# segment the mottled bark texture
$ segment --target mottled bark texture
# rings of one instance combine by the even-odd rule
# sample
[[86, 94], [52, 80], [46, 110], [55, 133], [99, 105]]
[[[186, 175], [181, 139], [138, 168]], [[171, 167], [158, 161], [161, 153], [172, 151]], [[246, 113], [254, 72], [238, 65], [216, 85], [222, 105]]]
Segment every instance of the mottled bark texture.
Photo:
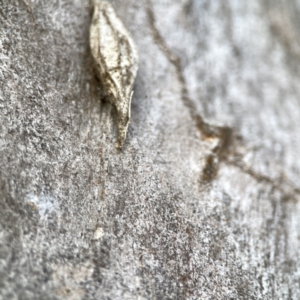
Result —
[[122, 152], [115, 148], [117, 133], [116, 111], [109, 102], [101, 101], [102, 89], [94, 70], [89, 45], [89, 29], [91, 18], [91, 5], [88, 1], [1, 0], [0, 6], [0, 299], [144, 299], [300, 299], [300, 163], [299, 157], [300, 123], [300, 0], [256, 0], [248, 1], [226, 0], [121, 0], [110, 1], [121, 19], [132, 34], [139, 51], [140, 63], [132, 101], [132, 119]]

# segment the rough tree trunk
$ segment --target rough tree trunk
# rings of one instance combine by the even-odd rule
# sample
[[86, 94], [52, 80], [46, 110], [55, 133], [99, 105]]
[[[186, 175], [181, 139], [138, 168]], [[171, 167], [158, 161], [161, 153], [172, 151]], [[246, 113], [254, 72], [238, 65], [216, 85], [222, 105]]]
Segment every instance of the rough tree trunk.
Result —
[[110, 1], [132, 34], [139, 50], [140, 61], [132, 106], [132, 119], [124, 149], [120, 152], [115, 147], [117, 135], [116, 112], [110, 104], [100, 100], [101, 92], [95, 73], [88, 43], [91, 5], [85, 0], [1, 0], [0, 6], [0, 299], [260, 299], [300, 299], [300, 184], [299, 180], [300, 100], [299, 68], [300, 56], [300, 0], [257, 0], [247, 1], [225, 0], [142, 0]]

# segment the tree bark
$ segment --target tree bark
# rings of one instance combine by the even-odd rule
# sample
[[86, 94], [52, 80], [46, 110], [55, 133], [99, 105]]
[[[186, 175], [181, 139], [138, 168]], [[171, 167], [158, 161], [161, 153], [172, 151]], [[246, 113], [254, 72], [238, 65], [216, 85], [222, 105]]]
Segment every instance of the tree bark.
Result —
[[205, 0], [177, 0], [110, 1], [137, 43], [140, 59], [131, 110], [132, 119], [123, 151], [116, 150], [117, 128], [116, 112], [111, 104], [101, 100], [101, 85], [95, 75], [89, 44], [89, 29], [92, 7], [87, 0], [34, 1], [30, 0], [0, 1], [0, 299], [277, 299], [300, 299], [300, 186], [299, 179], [300, 101], [299, 68], [300, 56], [300, 4], [298, 0], [209, 1]]

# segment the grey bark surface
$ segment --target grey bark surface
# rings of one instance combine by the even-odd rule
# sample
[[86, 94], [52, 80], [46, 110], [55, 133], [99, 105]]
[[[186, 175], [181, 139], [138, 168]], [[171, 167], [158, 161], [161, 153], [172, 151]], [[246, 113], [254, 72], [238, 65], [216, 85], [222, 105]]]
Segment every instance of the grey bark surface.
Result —
[[117, 134], [116, 113], [111, 104], [101, 100], [101, 86], [96, 78], [89, 46], [89, 29], [91, 18], [91, 4], [87, 1], [61, 1], [3, 0], [0, 4], [0, 299], [277, 299], [300, 299], [300, 168], [299, 151], [300, 129], [300, 41], [300, 0], [255, 0], [251, 1], [219, 0], [177, 0], [111, 1], [119, 16], [132, 34], [139, 51], [140, 63], [132, 101], [132, 118], [123, 151], [115, 149]]

